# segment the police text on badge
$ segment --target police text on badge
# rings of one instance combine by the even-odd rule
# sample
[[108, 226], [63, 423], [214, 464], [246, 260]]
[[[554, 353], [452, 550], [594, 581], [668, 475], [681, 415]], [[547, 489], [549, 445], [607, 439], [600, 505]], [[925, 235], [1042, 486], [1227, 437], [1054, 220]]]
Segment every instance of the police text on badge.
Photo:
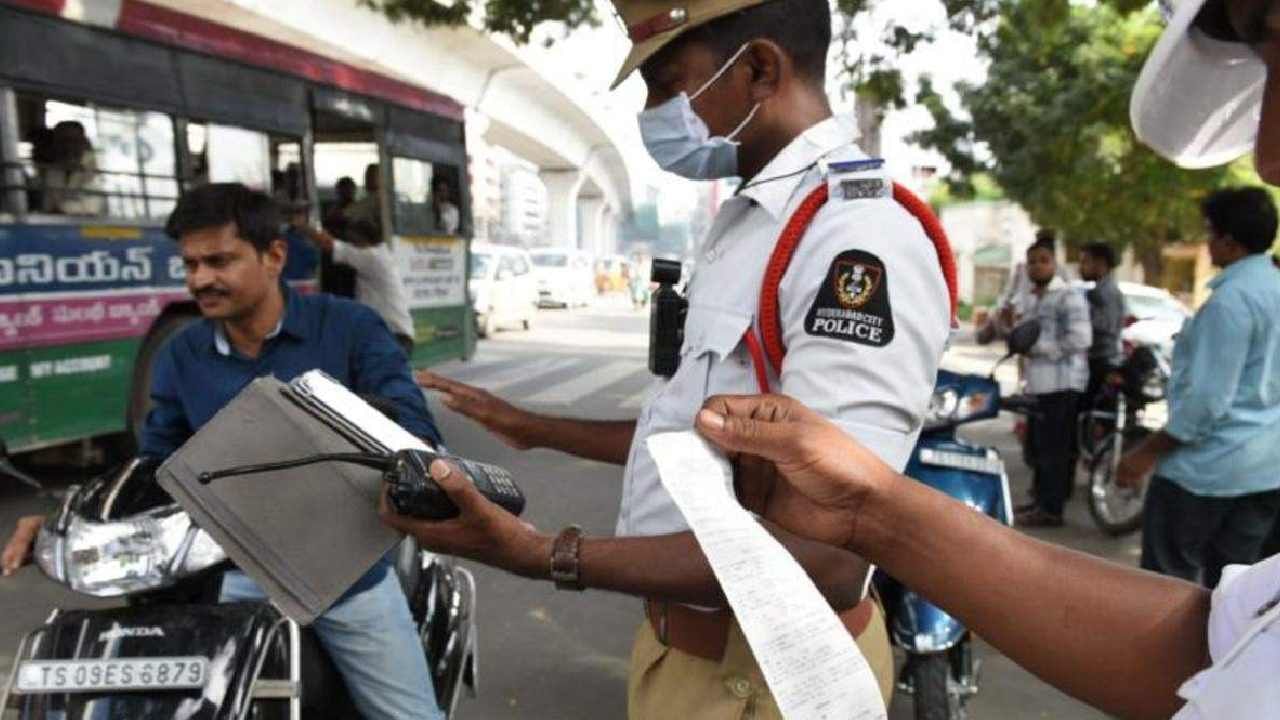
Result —
[[860, 250], [848, 250], [836, 257], [807, 315], [805, 328], [810, 335], [827, 337], [875, 347], [887, 346], [894, 338], [894, 324], [889, 301], [888, 280], [883, 263], [876, 255]]

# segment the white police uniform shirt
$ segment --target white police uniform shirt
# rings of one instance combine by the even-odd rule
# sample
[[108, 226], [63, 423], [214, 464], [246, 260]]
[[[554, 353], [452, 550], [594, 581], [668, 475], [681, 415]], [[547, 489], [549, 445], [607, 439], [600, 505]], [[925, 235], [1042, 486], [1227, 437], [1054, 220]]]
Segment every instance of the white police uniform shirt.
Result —
[[[795, 398], [832, 420], [897, 470], [904, 468], [919, 432], [951, 325], [948, 292], [934, 246], [916, 219], [891, 198], [845, 200], [833, 198], [815, 215], [779, 287], [780, 322], [787, 352], [780, 379], [770, 373], [772, 390]], [[705, 399], [718, 394], [756, 394], [760, 393], [743, 334], [755, 325], [765, 267], [784, 226], [806, 196], [825, 179], [820, 162], [866, 159], [855, 144], [856, 126], [847, 118], [831, 118], [810, 128], [778, 154], [751, 185], [723, 204], [705, 241], [687, 289], [689, 308], [679, 370], [671, 379], [658, 382], [641, 412], [626, 468], [617, 534], [649, 536], [687, 531], [688, 525], [664, 488], [644, 440], [654, 433], [689, 430]]]
[[1178, 692], [1188, 702], [1173, 720], [1248, 720], [1277, 717], [1280, 712], [1280, 570], [1280, 554], [1253, 566], [1230, 566], [1224, 569], [1222, 580], [1213, 594], [1208, 631], [1209, 648], [1213, 665], [1187, 681]]

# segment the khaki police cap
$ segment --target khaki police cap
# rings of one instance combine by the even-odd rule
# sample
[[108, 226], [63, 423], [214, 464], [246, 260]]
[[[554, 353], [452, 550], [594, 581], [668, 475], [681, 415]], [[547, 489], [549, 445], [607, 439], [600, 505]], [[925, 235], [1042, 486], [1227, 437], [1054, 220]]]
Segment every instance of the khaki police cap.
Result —
[[679, 36], [691, 29], [723, 16], [754, 6], [762, 4], [770, 0], [689, 0], [683, 3], [658, 0], [613, 0], [614, 5], [627, 30], [633, 46], [611, 88], [615, 88], [647, 60]]

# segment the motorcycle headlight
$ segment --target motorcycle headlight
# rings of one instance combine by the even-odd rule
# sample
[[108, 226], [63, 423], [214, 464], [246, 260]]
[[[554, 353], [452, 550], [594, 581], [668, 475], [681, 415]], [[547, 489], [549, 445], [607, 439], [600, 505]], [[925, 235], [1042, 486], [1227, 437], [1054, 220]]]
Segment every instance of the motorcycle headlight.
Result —
[[925, 416], [924, 429], [929, 430], [960, 423], [971, 418], [993, 414], [993, 404], [999, 400], [995, 395], [985, 392], [970, 392], [962, 395], [954, 387], [935, 389]]
[[72, 516], [63, 534], [48, 525], [40, 531], [35, 554], [37, 562], [46, 574], [78, 592], [99, 597], [112, 597], [169, 586], [181, 578], [220, 563], [226, 559], [225, 553], [207, 534], [193, 526], [188, 515], [177, 507], [166, 507], [147, 512], [122, 521], [103, 523], [92, 522], [79, 516]]
[[960, 394], [952, 388], [942, 388], [935, 391], [932, 396], [925, 417], [924, 425], [926, 430], [945, 426], [953, 423], [960, 406]]

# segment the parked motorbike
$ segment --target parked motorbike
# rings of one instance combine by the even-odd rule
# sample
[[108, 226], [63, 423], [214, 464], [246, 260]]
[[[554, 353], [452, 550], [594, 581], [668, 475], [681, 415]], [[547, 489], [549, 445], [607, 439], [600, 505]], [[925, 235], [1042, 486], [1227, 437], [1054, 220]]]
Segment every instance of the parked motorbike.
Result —
[[1146, 488], [1124, 488], [1114, 483], [1123, 454], [1149, 435], [1163, 427], [1168, 415], [1164, 402], [1170, 373], [1170, 362], [1164, 355], [1149, 346], [1137, 346], [1127, 357], [1118, 374], [1120, 382], [1105, 386], [1100, 401], [1090, 410], [1081, 414], [1081, 436], [1088, 476], [1088, 503], [1091, 516], [1100, 529], [1113, 537], [1136, 531], [1141, 525]]
[[[1007, 399], [1002, 399], [1000, 387], [994, 376], [966, 375], [940, 370], [924, 427], [904, 474], [1010, 526], [1014, 523], [1008, 478], [998, 450], [970, 443], [956, 436], [958, 426], [997, 417], [1002, 409], [1026, 411], [1025, 407], [1012, 407]], [[898, 690], [912, 696], [916, 720], [959, 720], [966, 717], [965, 703], [979, 691], [980, 662], [973, 657], [972, 635], [959, 620], [883, 572], [878, 572], [874, 583], [885, 610], [891, 641], [908, 656], [897, 683]], [[1014, 330], [1009, 337], [1009, 353], [1003, 361], [1028, 351], [1039, 337], [1039, 324], [1031, 323]]]
[[[14, 709], [21, 720], [258, 720], [359, 718], [339, 674], [311, 631], [282, 616], [270, 603], [217, 603], [223, 573], [230, 567], [224, 552], [154, 481], [154, 468], [136, 459], [118, 471], [71, 489], [60, 509], [41, 529], [35, 551], [36, 563], [49, 578], [87, 596], [124, 599], [123, 607], [100, 610], [54, 609], [45, 623], [22, 638], [0, 704], [0, 712]], [[395, 569], [407, 596], [442, 711], [452, 715], [464, 691], [474, 698], [477, 686], [477, 647], [474, 580], [469, 572], [445, 558], [420, 550], [408, 539], [397, 548]]]

